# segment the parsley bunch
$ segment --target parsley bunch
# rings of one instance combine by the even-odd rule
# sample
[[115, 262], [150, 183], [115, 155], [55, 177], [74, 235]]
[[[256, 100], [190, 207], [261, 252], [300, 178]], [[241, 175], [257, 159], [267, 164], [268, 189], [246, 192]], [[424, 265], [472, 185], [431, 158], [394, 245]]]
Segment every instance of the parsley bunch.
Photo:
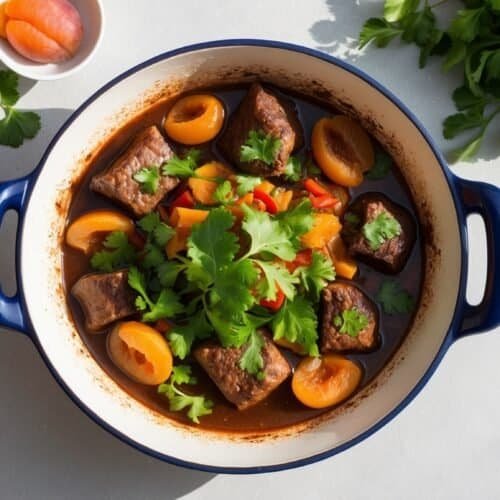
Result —
[[21, 111], [14, 107], [19, 99], [20, 95], [18, 89], [18, 75], [11, 70], [2, 70], [0, 73], [0, 109], [4, 115], [0, 122], [0, 144], [16, 148], [22, 145], [25, 139], [29, 139], [34, 138], [40, 129], [40, 119], [39, 115], [33, 112]]
[[453, 92], [453, 99], [458, 112], [446, 118], [443, 123], [443, 134], [446, 139], [451, 139], [469, 130], [476, 130], [471, 138], [452, 154], [454, 160], [469, 160], [479, 151], [488, 126], [500, 111], [500, 0], [462, 0], [464, 8], [459, 9], [447, 28], [442, 30], [438, 25], [434, 10], [449, 0], [436, 0], [433, 4], [427, 0], [385, 0], [383, 17], [367, 19], [361, 31], [359, 39], [361, 48], [372, 41], [379, 47], [386, 47], [394, 38], [399, 37], [406, 43], [415, 43], [420, 49], [419, 66], [424, 68], [430, 55], [438, 55], [443, 57], [443, 70], [447, 71], [458, 65], [462, 67], [464, 75], [464, 83]]

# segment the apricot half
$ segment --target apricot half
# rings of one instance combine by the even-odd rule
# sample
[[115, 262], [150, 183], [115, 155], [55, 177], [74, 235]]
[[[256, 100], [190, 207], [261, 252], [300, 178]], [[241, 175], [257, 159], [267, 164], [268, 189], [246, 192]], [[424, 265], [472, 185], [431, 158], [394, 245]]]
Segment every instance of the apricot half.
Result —
[[91, 251], [96, 241], [96, 237], [99, 233], [103, 233], [117, 231], [122, 231], [128, 234], [132, 234], [135, 228], [134, 223], [131, 219], [119, 212], [111, 210], [94, 210], [83, 215], [71, 223], [66, 232], [66, 243], [70, 246], [86, 253]]
[[348, 398], [356, 389], [361, 381], [362, 371], [357, 364], [339, 355], [331, 354], [321, 357], [308, 357], [303, 359], [296, 368], [292, 381], [292, 389], [298, 400], [308, 407], [319, 409], [337, 404]]
[[330, 118], [322, 118], [314, 125], [311, 142], [314, 158], [325, 175], [335, 182], [343, 186], [352, 187], [359, 185], [363, 180], [363, 173], [370, 169], [374, 163], [374, 150], [369, 136], [356, 121], [346, 116], [340, 115]]
[[83, 35], [83, 28], [79, 12], [68, 0], [9, 0], [4, 7], [6, 18], [5, 30], [7, 39], [14, 49], [25, 57], [36, 62], [45, 63], [54, 63], [66, 60], [73, 56], [79, 48]]
[[184, 97], [175, 103], [168, 113], [164, 123], [165, 130], [169, 137], [182, 144], [189, 145], [197, 145], [211, 140], [218, 134], [222, 127], [224, 119], [224, 108], [221, 102], [214, 96], [207, 94], [196, 94]]
[[172, 369], [173, 359], [171, 351], [165, 338], [155, 329], [145, 324], [134, 321], [130, 321], [117, 324], [108, 336], [107, 345], [109, 356], [116, 366], [131, 378], [143, 384], [150, 385], [157, 385], [165, 381], [170, 375]]

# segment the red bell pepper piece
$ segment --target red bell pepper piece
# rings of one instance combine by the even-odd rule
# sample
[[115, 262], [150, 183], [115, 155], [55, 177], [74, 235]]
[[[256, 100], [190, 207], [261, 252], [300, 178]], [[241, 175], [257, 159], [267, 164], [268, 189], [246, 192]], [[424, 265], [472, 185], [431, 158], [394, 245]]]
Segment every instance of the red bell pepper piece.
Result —
[[278, 207], [275, 200], [268, 194], [265, 192], [258, 189], [253, 190], [254, 198], [261, 201], [265, 204], [267, 212], [271, 213], [272, 214], [276, 214], [278, 211]]
[[272, 300], [261, 299], [260, 304], [262, 306], [274, 312], [278, 311], [282, 306], [284, 302], [285, 298], [285, 294], [283, 292], [279, 287], [276, 294], [276, 299]]
[[314, 209], [322, 209], [333, 208], [337, 205], [338, 201], [335, 197], [329, 194], [325, 195], [317, 196], [310, 194], [309, 198]]
[[195, 208], [195, 201], [189, 189], [185, 189], [174, 199], [170, 205], [172, 209], [176, 207], [189, 208]]
[[331, 193], [319, 183], [311, 178], [307, 178], [304, 182], [304, 188], [310, 193], [315, 196], [323, 196], [327, 195], [331, 196]]
[[298, 252], [295, 259], [289, 262], [285, 262], [285, 265], [290, 273], [292, 273], [299, 267], [306, 267], [312, 264], [312, 249], [305, 249]]

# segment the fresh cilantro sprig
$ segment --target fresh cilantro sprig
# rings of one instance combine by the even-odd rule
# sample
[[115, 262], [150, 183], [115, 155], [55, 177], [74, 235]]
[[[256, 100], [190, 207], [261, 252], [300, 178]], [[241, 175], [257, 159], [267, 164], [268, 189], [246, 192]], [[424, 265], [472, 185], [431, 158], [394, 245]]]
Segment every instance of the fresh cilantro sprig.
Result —
[[191, 373], [191, 367], [187, 365], [179, 365], [173, 367], [172, 373], [167, 382], [159, 385], [157, 390], [159, 394], [164, 394], [169, 401], [170, 411], [180, 411], [188, 407], [187, 417], [193, 422], [199, 424], [199, 418], [212, 413], [213, 402], [202, 395], [191, 395], [186, 393], [178, 387], [182, 384], [191, 385], [196, 384], [197, 380]]
[[92, 268], [98, 271], [109, 272], [134, 264], [137, 258], [136, 250], [129, 242], [127, 234], [121, 231], [116, 231], [110, 233], [103, 242], [104, 249], [95, 253], [92, 257], [90, 261]]
[[278, 312], [273, 318], [270, 324], [273, 332], [274, 339], [277, 340], [282, 338], [290, 342], [300, 344], [303, 348], [305, 353], [311, 356], [318, 356], [319, 354], [317, 343], [318, 336], [317, 329], [317, 314], [311, 303], [305, 298], [297, 295], [293, 301], [287, 300]]
[[351, 337], [356, 337], [369, 325], [369, 319], [366, 314], [354, 307], [352, 308], [343, 310], [341, 313], [333, 317], [333, 325], [337, 328], [340, 333], [349, 335]]
[[243, 196], [248, 193], [254, 190], [258, 185], [262, 183], [262, 178], [253, 176], [245, 175], [235, 175], [235, 179], [238, 185], [236, 191], [238, 196]]
[[162, 289], [157, 298], [153, 300], [147, 291], [147, 286], [144, 274], [140, 272], [136, 266], [131, 266], [128, 272], [128, 285], [138, 293], [135, 304], [138, 310], [142, 312], [142, 320], [146, 322], [154, 322], [160, 319], [168, 318], [172, 318], [183, 312], [184, 308], [180, 301], [178, 296], [172, 289], [168, 288]]
[[225, 180], [217, 186], [216, 190], [214, 191], [213, 198], [215, 202], [221, 205], [226, 205], [231, 204], [234, 200], [234, 195], [232, 187], [231, 182], [227, 180]]
[[0, 108], [4, 115], [0, 122], [0, 144], [16, 148], [22, 145], [25, 139], [31, 139], [36, 136], [41, 127], [39, 115], [33, 112], [25, 111], [21, 111], [14, 108], [20, 97], [18, 89], [19, 78], [17, 74], [11, 70], [2, 70], [0, 73]]
[[209, 338], [213, 332], [213, 328], [207, 320], [204, 310], [199, 310], [196, 314], [190, 317], [185, 323], [176, 325], [170, 330], [167, 336], [171, 348], [174, 355], [175, 356], [182, 360], [186, 358], [190, 352], [194, 341]]
[[300, 159], [294, 156], [290, 156], [290, 157], [286, 165], [284, 170], [283, 175], [286, 180], [290, 182], [298, 182], [302, 178], [303, 168]]
[[257, 160], [262, 162], [269, 166], [273, 165], [281, 147], [281, 140], [272, 136], [272, 135], [263, 133], [262, 131], [251, 130], [245, 143], [241, 146], [240, 159], [243, 162], [249, 162]]
[[133, 175], [133, 179], [138, 183], [142, 192], [148, 194], [155, 194], [159, 187], [161, 177], [159, 168], [156, 166], [152, 166], [143, 168], [138, 171]]
[[272, 301], [276, 299], [278, 288], [282, 291], [287, 298], [292, 299], [296, 296], [296, 290], [295, 286], [299, 283], [299, 278], [288, 271], [284, 265], [278, 263], [265, 261], [257, 259], [253, 259], [253, 262], [262, 270], [262, 280], [260, 283], [259, 288], [262, 298]]
[[401, 227], [397, 219], [386, 211], [383, 211], [378, 214], [376, 218], [371, 221], [364, 224], [362, 228], [362, 233], [372, 250], [376, 251], [387, 241], [401, 234]]
[[476, 130], [463, 146], [452, 152], [452, 158], [457, 161], [471, 159], [479, 151], [489, 125], [500, 112], [500, 5], [498, 0], [464, 0], [465, 8], [458, 8], [447, 28], [439, 28], [434, 11], [448, 0], [436, 0], [433, 4], [426, 0], [385, 0], [384, 5], [383, 17], [367, 19], [361, 31], [359, 39], [361, 48], [373, 41], [379, 47], [386, 47], [395, 37], [400, 37], [404, 42], [416, 44], [420, 49], [419, 67], [424, 67], [431, 55], [443, 56], [443, 70], [447, 71], [456, 66], [460, 66], [464, 75], [464, 84], [454, 91], [453, 99], [458, 112], [446, 118], [443, 123], [443, 134], [446, 139], [451, 139], [465, 132]]
[[257, 380], [263, 380], [265, 376], [264, 370], [264, 359], [262, 355], [262, 351], [265, 345], [264, 339], [261, 333], [257, 331], [253, 331], [250, 336], [244, 351], [239, 361], [239, 365], [241, 369], [246, 371], [257, 378]]
[[294, 276], [298, 277], [305, 290], [315, 302], [318, 302], [320, 297], [321, 292], [326, 285], [328, 281], [332, 281], [336, 278], [335, 269], [331, 260], [327, 256], [317, 251], [313, 251], [311, 263], [309, 266], [299, 266], [294, 272]]
[[290, 241], [294, 248], [297, 249], [300, 247], [300, 237], [311, 229], [314, 223], [314, 219], [312, 207], [310, 200], [304, 198], [300, 203], [288, 210], [277, 214], [275, 218], [283, 229], [287, 234]]
[[176, 176], [182, 179], [184, 179], [195, 176], [195, 170], [198, 166], [202, 154], [200, 150], [192, 148], [187, 152], [183, 158], [176, 155], [162, 165], [162, 174], [166, 176]]
[[380, 303], [384, 312], [390, 315], [401, 314], [408, 314], [414, 309], [414, 298], [405, 290], [404, 290], [396, 280], [385, 280], [382, 284], [376, 296], [377, 301]]

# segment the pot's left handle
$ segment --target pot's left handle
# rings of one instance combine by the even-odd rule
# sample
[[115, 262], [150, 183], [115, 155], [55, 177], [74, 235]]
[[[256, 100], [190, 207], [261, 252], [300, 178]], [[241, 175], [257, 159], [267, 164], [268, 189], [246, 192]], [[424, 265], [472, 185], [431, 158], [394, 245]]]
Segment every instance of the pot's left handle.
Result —
[[[16, 210], [20, 216], [23, 209], [26, 198], [30, 177], [26, 177], [18, 179], [7, 181], [0, 183], [0, 224], [7, 210]], [[28, 330], [27, 321], [22, 308], [19, 288], [14, 296], [8, 297], [3, 293], [0, 284], [0, 326], [17, 330], [22, 332], [28, 334]], [[20, 228], [20, 224], [18, 221], [17, 238], [19, 237]], [[16, 276], [18, 284], [20, 276]]]
[[461, 178], [455, 177], [454, 181], [458, 189], [464, 211], [466, 215], [477, 213], [483, 218], [486, 227], [487, 247], [487, 275], [485, 291], [482, 301], [477, 305], [466, 304], [464, 309], [461, 330], [455, 334], [457, 338], [473, 333], [477, 333], [490, 330], [500, 325], [500, 189], [490, 184], [466, 180]]

